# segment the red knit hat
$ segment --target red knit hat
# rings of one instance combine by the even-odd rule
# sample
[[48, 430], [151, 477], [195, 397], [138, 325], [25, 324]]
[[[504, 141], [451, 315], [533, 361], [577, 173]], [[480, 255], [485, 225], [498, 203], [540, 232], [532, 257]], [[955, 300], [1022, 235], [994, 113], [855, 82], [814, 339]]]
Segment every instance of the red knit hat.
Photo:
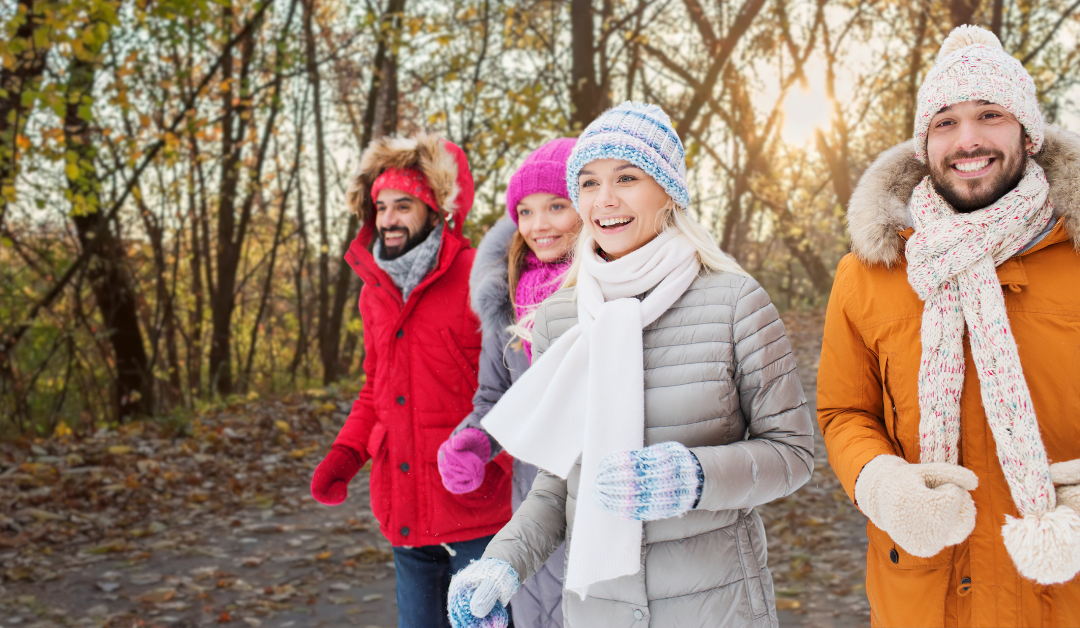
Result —
[[405, 192], [421, 200], [430, 208], [438, 213], [439, 209], [433, 192], [425, 175], [417, 169], [411, 168], [388, 168], [377, 177], [372, 185], [371, 198], [376, 201], [382, 189], [391, 189]]

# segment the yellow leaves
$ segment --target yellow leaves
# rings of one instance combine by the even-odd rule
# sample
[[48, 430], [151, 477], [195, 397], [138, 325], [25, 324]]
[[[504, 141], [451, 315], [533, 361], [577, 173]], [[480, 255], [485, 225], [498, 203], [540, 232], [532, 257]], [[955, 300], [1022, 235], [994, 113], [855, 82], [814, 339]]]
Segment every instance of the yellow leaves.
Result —
[[308, 447], [292, 450], [289, 454], [290, 458], [297, 459], [303, 458], [317, 450], [320, 446], [316, 443]]
[[64, 172], [66, 177], [71, 181], [76, 181], [79, 179], [80, 171], [78, 166], [74, 163], [68, 162], [65, 166]]
[[281, 420], [277, 420], [273, 423], [279, 430], [285, 433], [289, 433], [291, 430], [290, 426], [287, 421]]
[[69, 426], [63, 422], [59, 422], [54, 431], [54, 437], [63, 439], [72, 436], [73, 432]]
[[124, 445], [115, 445], [108, 448], [108, 452], [114, 455], [125, 455], [131, 453], [132, 449], [130, 446]]
[[801, 603], [797, 600], [786, 598], [776, 598], [775, 603], [777, 610], [788, 610], [786, 611], [795, 610], [801, 608]]
[[332, 551], [327, 551], [320, 553], [315, 556], [316, 560], [323, 561], [329, 559], [332, 555]]

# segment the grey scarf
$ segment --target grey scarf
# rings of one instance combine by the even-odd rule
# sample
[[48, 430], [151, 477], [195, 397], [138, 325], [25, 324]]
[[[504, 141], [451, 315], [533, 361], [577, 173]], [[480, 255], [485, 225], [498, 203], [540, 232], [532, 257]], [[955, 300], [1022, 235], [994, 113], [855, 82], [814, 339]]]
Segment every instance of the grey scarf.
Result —
[[377, 265], [386, 272], [401, 291], [403, 300], [407, 300], [410, 294], [435, 266], [440, 248], [443, 225], [440, 221], [426, 239], [417, 246], [403, 255], [391, 260], [385, 260], [382, 256], [382, 244], [381, 239], [377, 240], [374, 249], [374, 255]]

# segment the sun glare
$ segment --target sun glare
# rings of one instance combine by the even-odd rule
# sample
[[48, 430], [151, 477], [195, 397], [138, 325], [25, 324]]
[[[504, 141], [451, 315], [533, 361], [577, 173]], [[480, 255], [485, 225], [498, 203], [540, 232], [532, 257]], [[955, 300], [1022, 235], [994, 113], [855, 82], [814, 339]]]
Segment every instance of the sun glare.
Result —
[[807, 89], [797, 86], [789, 91], [782, 106], [784, 121], [781, 130], [781, 138], [787, 144], [801, 147], [812, 141], [815, 129], [826, 129], [830, 123], [830, 106], [824, 87], [824, 77], [810, 74]]

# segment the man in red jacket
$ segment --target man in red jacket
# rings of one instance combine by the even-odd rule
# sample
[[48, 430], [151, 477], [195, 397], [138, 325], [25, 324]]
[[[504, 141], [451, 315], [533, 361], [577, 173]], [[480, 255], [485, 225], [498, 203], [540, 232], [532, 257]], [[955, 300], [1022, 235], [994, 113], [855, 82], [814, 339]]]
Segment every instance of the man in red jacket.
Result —
[[[469, 305], [468, 280], [475, 253], [460, 230], [474, 199], [474, 184], [465, 155], [458, 146], [433, 136], [386, 138], [374, 141], [363, 153], [359, 173], [351, 183], [346, 199], [363, 223], [345, 258], [364, 282], [359, 302], [364, 328], [366, 381], [329, 454], [315, 470], [311, 487], [313, 497], [324, 505], [338, 505], [346, 499], [348, 483], [368, 459], [372, 460], [370, 491], [372, 509], [382, 532], [394, 546], [400, 628], [449, 627], [445, 603], [451, 575], [482, 554], [490, 538], [510, 519], [510, 460], [504, 453], [490, 462], [480, 489], [458, 496], [444, 489], [437, 465], [437, 450], [464, 416], [471, 411], [481, 343], [480, 324]], [[365, 215], [363, 199], [369, 187], [375, 216]], [[373, 253], [366, 249], [377, 233]]]

